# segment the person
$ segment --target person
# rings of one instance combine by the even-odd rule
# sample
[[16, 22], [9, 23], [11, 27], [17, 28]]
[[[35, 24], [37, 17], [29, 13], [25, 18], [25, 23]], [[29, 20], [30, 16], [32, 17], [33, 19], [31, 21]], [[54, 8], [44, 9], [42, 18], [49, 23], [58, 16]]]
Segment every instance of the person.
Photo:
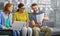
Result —
[[26, 22], [26, 27], [23, 27], [22, 30], [22, 36], [27, 36], [27, 32], [28, 34], [28, 36], [32, 36], [32, 30], [29, 26], [29, 20], [28, 16], [29, 16], [27, 12], [24, 11], [25, 7], [23, 3], [20, 3], [18, 6], [18, 10], [17, 11], [14, 15], [13, 17], [13, 21], [15, 21]]
[[12, 22], [12, 14], [13, 8], [13, 4], [9, 3], [8, 2], [5, 6], [3, 11], [1, 12], [0, 13], [0, 29], [10, 29], [12, 25], [11, 26]]
[[[44, 21], [48, 21], [48, 17], [47, 16], [45, 13], [46, 12], [40, 11], [40, 9], [38, 7], [36, 3], [33, 3], [31, 6], [31, 7], [33, 11], [34, 12], [29, 15], [30, 23], [31, 25], [29, 26], [33, 28], [34, 36], [39, 36], [39, 32], [44, 32], [46, 34], [43, 36], [51, 36], [51, 29], [45, 25], [47, 24], [44, 23]], [[42, 14], [43, 18], [42, 21], [37, 22], [37, 17], [36, 16], [41, 14], [44, 13], [44, 17]]]
[[[7, 2], [2, 12], [0, 12], [0, 30], [10, 30], [11, 29], [12, 30], [11, 26], [12, 28], [12, 21], [13, 13], [12, 15], [13, 8], [13, 4], [8, 2], [8, 4]], [[13, 30], [13, 36], [17, 36], [16, 31]]]

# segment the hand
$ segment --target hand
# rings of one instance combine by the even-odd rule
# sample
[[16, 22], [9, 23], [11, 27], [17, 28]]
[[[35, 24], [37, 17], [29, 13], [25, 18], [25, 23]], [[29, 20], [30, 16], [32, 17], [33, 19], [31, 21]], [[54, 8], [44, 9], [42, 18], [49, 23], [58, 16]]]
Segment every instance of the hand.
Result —
[[4, 31], [6, 28], [4, 25], [3, 27]]
[[25, 27], [28, 28], [28, 26]]
[[41, 27], [42, 25], [41, 21], [40, 23], [39, 21], [38, 26]]
[[42, 24], [38, 24], [40, 28], [42, 25]]
[[44, 20], [47, 21], [50, 19], [46, 16], [44, 16]]
[[9, 30], [13, 30], [10, 26]]

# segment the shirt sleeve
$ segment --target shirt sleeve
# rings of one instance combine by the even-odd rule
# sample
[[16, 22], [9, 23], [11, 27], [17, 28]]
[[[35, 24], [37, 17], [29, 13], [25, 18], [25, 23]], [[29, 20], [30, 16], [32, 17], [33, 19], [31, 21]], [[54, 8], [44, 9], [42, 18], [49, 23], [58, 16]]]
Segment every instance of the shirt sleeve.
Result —
[[2, 30], [5, 26], [2, 25], [2, 15], [0, 11], [0, 28], [2, 28]]
[[34, 15], [30, 14], [29, 15], [29, 20], [32, 21], [33, 19], [32, 15], [33, 16]]

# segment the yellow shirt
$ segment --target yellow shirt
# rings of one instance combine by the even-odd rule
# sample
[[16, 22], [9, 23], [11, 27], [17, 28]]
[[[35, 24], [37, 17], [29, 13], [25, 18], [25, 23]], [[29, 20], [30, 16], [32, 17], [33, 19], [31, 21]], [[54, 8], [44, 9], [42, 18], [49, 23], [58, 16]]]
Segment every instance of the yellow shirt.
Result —
[[29, 13], [25, 12], [22, 14], [18, 12], [16, 12], [13, 17], [14, 22], [15, 21], [26, 22], [28, 19], [28, 14]]

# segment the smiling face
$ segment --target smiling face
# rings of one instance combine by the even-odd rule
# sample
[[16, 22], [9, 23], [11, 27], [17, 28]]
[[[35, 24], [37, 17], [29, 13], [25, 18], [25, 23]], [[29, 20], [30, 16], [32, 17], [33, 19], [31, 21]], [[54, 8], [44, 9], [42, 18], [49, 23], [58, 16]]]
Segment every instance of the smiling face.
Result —
[[25, 6], [21, 6], [23, 7], [19, 8], [19, 11], [24, 12], [25, 8]]
[[25, 8], [24, 4], [22, 3], [21, 2], [18, 6], [18, 12], [22, 12], [20, 13], [24, 12]]
[[34, 13], [39, 13], [38, 10], [38, 6], [32, 6], [32, 9]]
[[11, 13], [13, 10], [13, 6], [12, 4], [9, 8], [8, 6], [8, 9]]
[[38, 12], [38, 7], [36, 6], [32, 6], [32, 10], [36, 12], [37, 10]]
[[13, 10], [13, 4], [9, 3], [8, 2], [5, 6], [3, 11], [6, 13], [11, 13]]
[[34, 13], [38, 13], [38, 8], [37, 4], [32, 4], [32, 6], [31, 7]]

